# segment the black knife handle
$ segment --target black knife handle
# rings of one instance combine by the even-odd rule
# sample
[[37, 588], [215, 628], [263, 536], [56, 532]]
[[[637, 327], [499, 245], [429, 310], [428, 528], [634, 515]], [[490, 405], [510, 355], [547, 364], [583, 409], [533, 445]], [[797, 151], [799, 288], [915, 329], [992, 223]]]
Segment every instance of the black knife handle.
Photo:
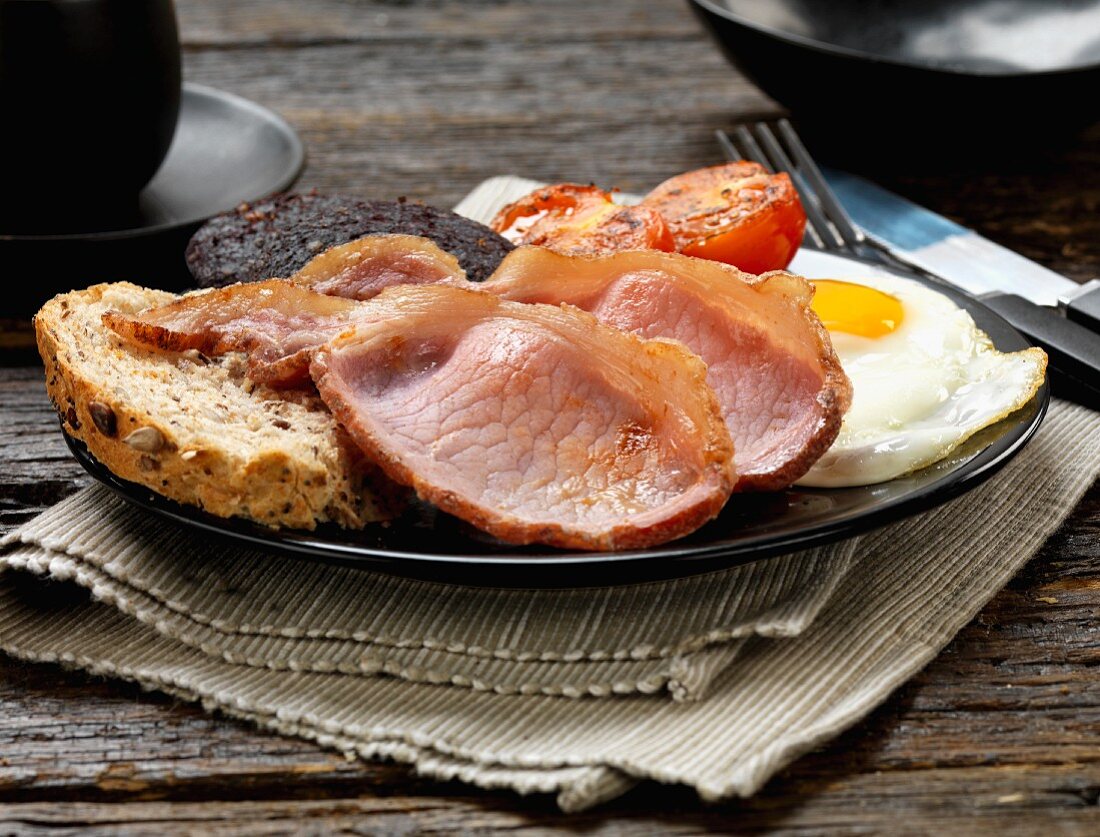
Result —
[[1065, 314], [1067, 318], [1100, 333], [1100, 280], [1094, 279], [1082, 286], [1080, 291], [1064, 303]]
[[1096, 409], [1100, 409], [1100, 334], [1061, 316], [1056, 309], [1038, 305], [1018, 295], [1006, 294], [990, 294], [981, 296], [981, 302], [1000, 315], [1019, 331], [1047, 352], [1053, 394]]

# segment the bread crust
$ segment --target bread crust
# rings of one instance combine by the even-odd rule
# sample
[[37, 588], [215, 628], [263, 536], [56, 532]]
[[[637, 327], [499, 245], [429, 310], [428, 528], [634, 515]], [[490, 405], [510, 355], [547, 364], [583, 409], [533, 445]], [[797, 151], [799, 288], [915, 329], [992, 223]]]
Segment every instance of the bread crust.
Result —
[[[231, 384], [233, 357], [211, 362], [196, 353], [159, 353], [130, 346], [101, 326], [98, 334], [88, 335], [98, 321], [107, 293], [122, 298], [139, 308], [171, 301], [175, 295], [124, 283], [111, 283], [65, 294], [48, 301], [33, 319], [38, 347], [45, 366], [47, 391], [59, 414], [65, 432], [84, 443], [93, 456], [118, 477], [144, 486], [175, 501], [199, 507], [219, 517], [244, 517], [270, 526], [309, 529], [329, 520], [351, 529], [392, 516], [399, 492], [367, 461], [327, 411], [281, 399], [278, 394], [240, 378], [239, 384]], [[229, 394], [243, 400], [252, 416], [244, 416], [211, 402], [210, 413], [223, 412], [222, 427], [249, 418], [274, 416], [254, 433], [236, 433], [244, 442], [220, 444], [207, 435], [215, 421], [183, 412], [168, 416], [154, 403], [135, 403], [112, 381], [115, 375], [144, 377], [145, 386], [174, 406], [180, 398], [172, 381], [193, 380], [203, 395], [200, 376], [215, 377], [221, 387], [240, 386], [242, 391]], [[210, 399], [217, 398], [217, 386], [210, 384]], [[294, 444], [278, 445], [281, 434]]]

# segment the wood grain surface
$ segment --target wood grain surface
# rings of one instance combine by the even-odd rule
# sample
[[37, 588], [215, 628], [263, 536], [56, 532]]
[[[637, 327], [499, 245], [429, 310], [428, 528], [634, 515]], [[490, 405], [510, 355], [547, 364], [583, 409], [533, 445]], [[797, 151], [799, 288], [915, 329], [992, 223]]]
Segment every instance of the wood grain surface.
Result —
[[[350, 831], [372, 833], [568, 830], [589, 833], [685, 834], [712, 831], [799, 833], [1098, 833], [1100, 826], [1100, 491], [1095, 488], [1039, 555], [929, 666], [862, 724], [788, 768], [755, 797], [707, 807], [685, 790], [647, 785], [598, 810], [566, 818], [546, 796], [525, 798], [424, 781], [402, 766], [354, 763], [306, 743], [270, 735], [127, 685], [0, 658], [0, 833], [77, 828], [106, 833]], [[685, 168], [718, 161], [713, 129], [779, 111], [775, 104], [725, 64], [681, 2], [497, 1], [177, 0], [187, 78], [239, 93], [280, 111], [302, 134], [310, 154], [302, 185], [374, 197], [406, 195], [449, 206], [483, 178], [503, 172], [645, 189]], [[1100, 274], [1100, 129], [1052, 148], [1038, 139], [1027, 154], [985, 165], [971, 161], [931, 173], [909, 158], [871, 172], [879, 181], [1077, 280]], [[0, 527], [4, 532], [88, 482], [63, 445], [36, 366], [26, 350], [26, 326], [8, 321], [0, 334]]]

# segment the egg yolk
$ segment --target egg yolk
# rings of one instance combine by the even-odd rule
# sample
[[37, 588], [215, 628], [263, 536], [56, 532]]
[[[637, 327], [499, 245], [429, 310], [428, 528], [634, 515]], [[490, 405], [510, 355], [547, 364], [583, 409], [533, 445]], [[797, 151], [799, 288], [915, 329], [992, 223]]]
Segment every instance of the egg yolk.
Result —
[[868, 338], [879, 338], [892, 332], [900, 326], [903, 318], [903, 306], [898, 299], [874, 288], [838, 280], [811, 280], [817, 290], [811, 306], [829, 332], [841, 332]]

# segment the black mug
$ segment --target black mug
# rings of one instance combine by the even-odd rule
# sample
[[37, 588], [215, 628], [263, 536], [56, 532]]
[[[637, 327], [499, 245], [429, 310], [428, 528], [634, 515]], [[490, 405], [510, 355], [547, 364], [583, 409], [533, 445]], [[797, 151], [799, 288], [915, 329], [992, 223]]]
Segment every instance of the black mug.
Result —
[[180, 52], [175, 12], [172, 0], [0, 0], [0, 186], [0, 234], [62, 234], [123, 228], [136, 218], [139, 194], [165, 158], [177, 123], [180, 100]]

